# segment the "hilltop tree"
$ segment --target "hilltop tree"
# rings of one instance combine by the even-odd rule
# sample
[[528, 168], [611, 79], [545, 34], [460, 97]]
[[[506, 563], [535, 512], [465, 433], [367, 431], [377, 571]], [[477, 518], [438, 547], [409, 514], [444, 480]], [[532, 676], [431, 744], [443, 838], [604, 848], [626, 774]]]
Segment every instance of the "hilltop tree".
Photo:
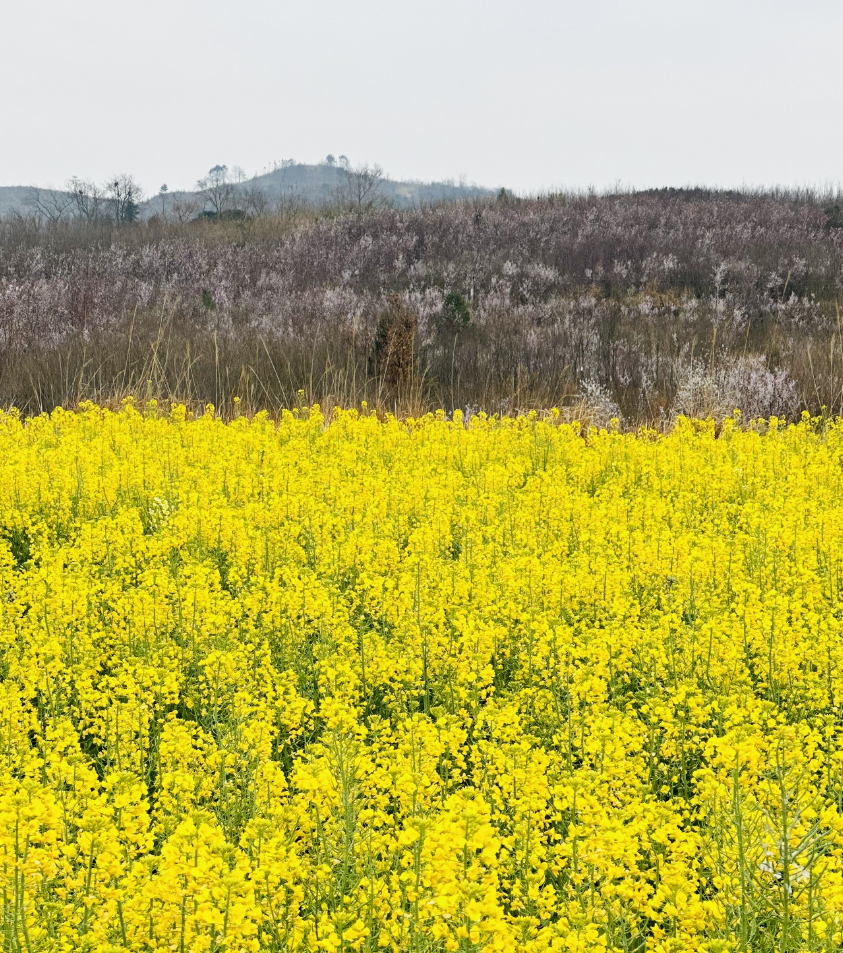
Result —
[[75, 217], [90, 222], [100, 219], [106, 212], [106, 189], [89, 180], [85, 180], [74, 176], [67, 182], [67, 189], [73, 200], [73, 213]]
[[38, 218], [51, 222], [61, 221], [73, 204], [73, 196], [67, 192], [47, 189], [31, 188], [27, 194], [24, 203]]
[[371, 166], [365, 164], [355, 168], [344, 168], [345, 181], [338, 191], [338, 197], [341, 203], [353, 211], [361, 213], [387, 207], [388, 199], [383, 195], [381, 190], [384, 178], [383, 169], [378, 165]]
[[124, 173], [116, 176], [107, 183], [105, 189], [116, 223], [135, 223], [139, 216], [139, 206], [143, 199], [143, 191], [131, 174]]
[[233, 182], [229, 180], [228, 167], [223, 164], [217, 164], [209, 170], [207, 175], [197, 181], [196, 186], [203, 198], [206, 208], [210, 204], [210, 210], [214, 216], [219, 216], [231, 207], [235, 188]]
[[171, 204], [171, 210], [179, 224], [183, 224], [195, 218], [199, 210], [199, 203], [187, 198], [180, 199], [175, 197]]

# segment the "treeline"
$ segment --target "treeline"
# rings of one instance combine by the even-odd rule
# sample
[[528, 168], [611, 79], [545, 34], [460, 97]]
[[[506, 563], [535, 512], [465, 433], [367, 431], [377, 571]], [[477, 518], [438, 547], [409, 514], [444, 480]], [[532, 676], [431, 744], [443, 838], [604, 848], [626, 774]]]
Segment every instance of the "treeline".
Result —
[[659, 425], [680, 413], [721, 415], [739, 407], [748, 417], [843, 411], [843, 346], [837, 302], [843, 277], [843, 217], [833, 196], [665, 190], [647, 193], [499, 198], [401, 212], [361, 202], [326, 208], [297, 207], [184, 222], [161, 215], [133, 227], [112, 217], [95, 220], [22, 217], [0, 223], [0, 402], [34, 412], [86, 398], [108, 401], [129, 394], [203, 402], [230, 409], [235, 395], [246, 408], [276, 410], [300, 402], [368, 404], [403, 413], [435, 408], [510, 412], [557, 405], [578, 416]]
[[[130, 225], [148, 221], [183, 224], [200, 220], [236, 221], [289, 215], [306, 211], [314, 206], [314, 198], [293, 181], [286, 181], [286, 173], [297, 168], [292, 159], [273, 166], [271, 176], [247, 177], [241, 167], [217, 164], [195, 182], [195, 191], [171, 192], [166, 184], [161, 185], [156, 195], [148, 196], [133, 175], [124, 173], [112, 177], [102, 184], [74, 176], [60, 189], [29, 188], [21, 206], [9, 217], [53, 225], [61, 223]], [[386, 181], [381, 166], [367, 164], [353, 166], [344, 155], [337, 160], [330, 154], [324, 162], [311, 168], [331, 170], [334, 184], [318, 204], [336, 213], [366, 213], [388, 207], [392, 202], [383, 189]]]

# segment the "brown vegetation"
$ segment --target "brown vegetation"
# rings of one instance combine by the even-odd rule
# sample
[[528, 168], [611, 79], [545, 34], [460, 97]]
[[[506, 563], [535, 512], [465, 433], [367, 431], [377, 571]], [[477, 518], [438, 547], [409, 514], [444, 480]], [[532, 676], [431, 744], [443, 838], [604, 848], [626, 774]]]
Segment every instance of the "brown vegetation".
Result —
[[602, 196], [551, 196], [529, 200], [504, 198], [406, 211], [291, 208], [271, 215], [255, 210], [238, 218], [177, 223], [158, 217], [145, 224], [17, 219], [0, 223], [0, 402], [32, 413], [84, 399], [111, 400], [127, 394], [228, 405], [236, 395], [247, 408], [275, 410], [301, 402], [378, 405], [390, 411], [436, 408], [505, 412], [557, 405], [587, 405], [597, 417], [619, 416], [630, 424], [669, 421], [677, 412], [727, 414], [737, 405], [748, 416], [843, 410], [843, 343], [837, 305], [843, 274], [843, 228], [837, 227], [831, 202], [811, 195], [716, 193], [689, 190]]

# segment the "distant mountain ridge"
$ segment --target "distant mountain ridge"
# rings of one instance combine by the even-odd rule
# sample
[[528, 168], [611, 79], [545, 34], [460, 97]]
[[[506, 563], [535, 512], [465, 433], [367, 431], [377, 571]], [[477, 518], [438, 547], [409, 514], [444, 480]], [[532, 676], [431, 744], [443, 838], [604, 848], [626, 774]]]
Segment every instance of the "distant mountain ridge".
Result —
[[[258, 188], [276, 196], [297, 191], [314, 204], [324, 204], [331, 201], [339, 190], [346, 184], [346, 171], [338, 165], [320, 164], [316, 165], [292, 164], [255, 177], [241, 184], [239, 188]], [[380, 193], [399, 207], [417, 205], [446, 200], [477, 197], [486, 197], [495, 194], [497, 190], [452, 181], [424, 182], [409, 180], [393, 180], [385, 176], [381, 182]]]
[[[233, 193], [242, 203], [250, 195], [261, 194], [271, 207], [284, 203], [299, 203], [319, 206], [331, 203], [347, 184], [346, 170], [340, 165], [291, 163], [232, 185]], [[391, 179], [383, 176], [377, 192], [387, 203], [399, 208], [417, 207], [443, 201], [490, 197], [500, 191], [462, 182], [445, 181], [427, 182]], [[0, 186], [0, 217], [32, 214], [31, 198], [34, 192], [39, 191], [43, 198], [58, 197], [68, 194], [60, 189], [45, 189], [32, 186]], [[146, 220], [163, 211], [169, 215], [178, 202], [183, 207], [197, 206], [193, 215], [199, 215], [206, 206], [199, 191], [172, 191], [163, 196], [153, 195], [140, 204], [140, 220]]]

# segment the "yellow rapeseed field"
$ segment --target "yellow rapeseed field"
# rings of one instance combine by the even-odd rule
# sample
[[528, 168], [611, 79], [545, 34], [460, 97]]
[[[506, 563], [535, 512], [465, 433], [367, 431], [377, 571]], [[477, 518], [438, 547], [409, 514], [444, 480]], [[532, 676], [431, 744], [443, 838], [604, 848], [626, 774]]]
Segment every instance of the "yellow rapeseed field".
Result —
[[117, 414], [91, 406], [23, 421], [14, 413], [0, 415], [0, 851], [4, 951], [530, 951], [833, 951], [843, 945], [843, 423], [804, 419], [799, 425], [679, 422], [668, 436], [589, 430], [547, 417], [397, 420], [341, 411], [327, 423], [317, 409], [229, 422], [127, 403]]

